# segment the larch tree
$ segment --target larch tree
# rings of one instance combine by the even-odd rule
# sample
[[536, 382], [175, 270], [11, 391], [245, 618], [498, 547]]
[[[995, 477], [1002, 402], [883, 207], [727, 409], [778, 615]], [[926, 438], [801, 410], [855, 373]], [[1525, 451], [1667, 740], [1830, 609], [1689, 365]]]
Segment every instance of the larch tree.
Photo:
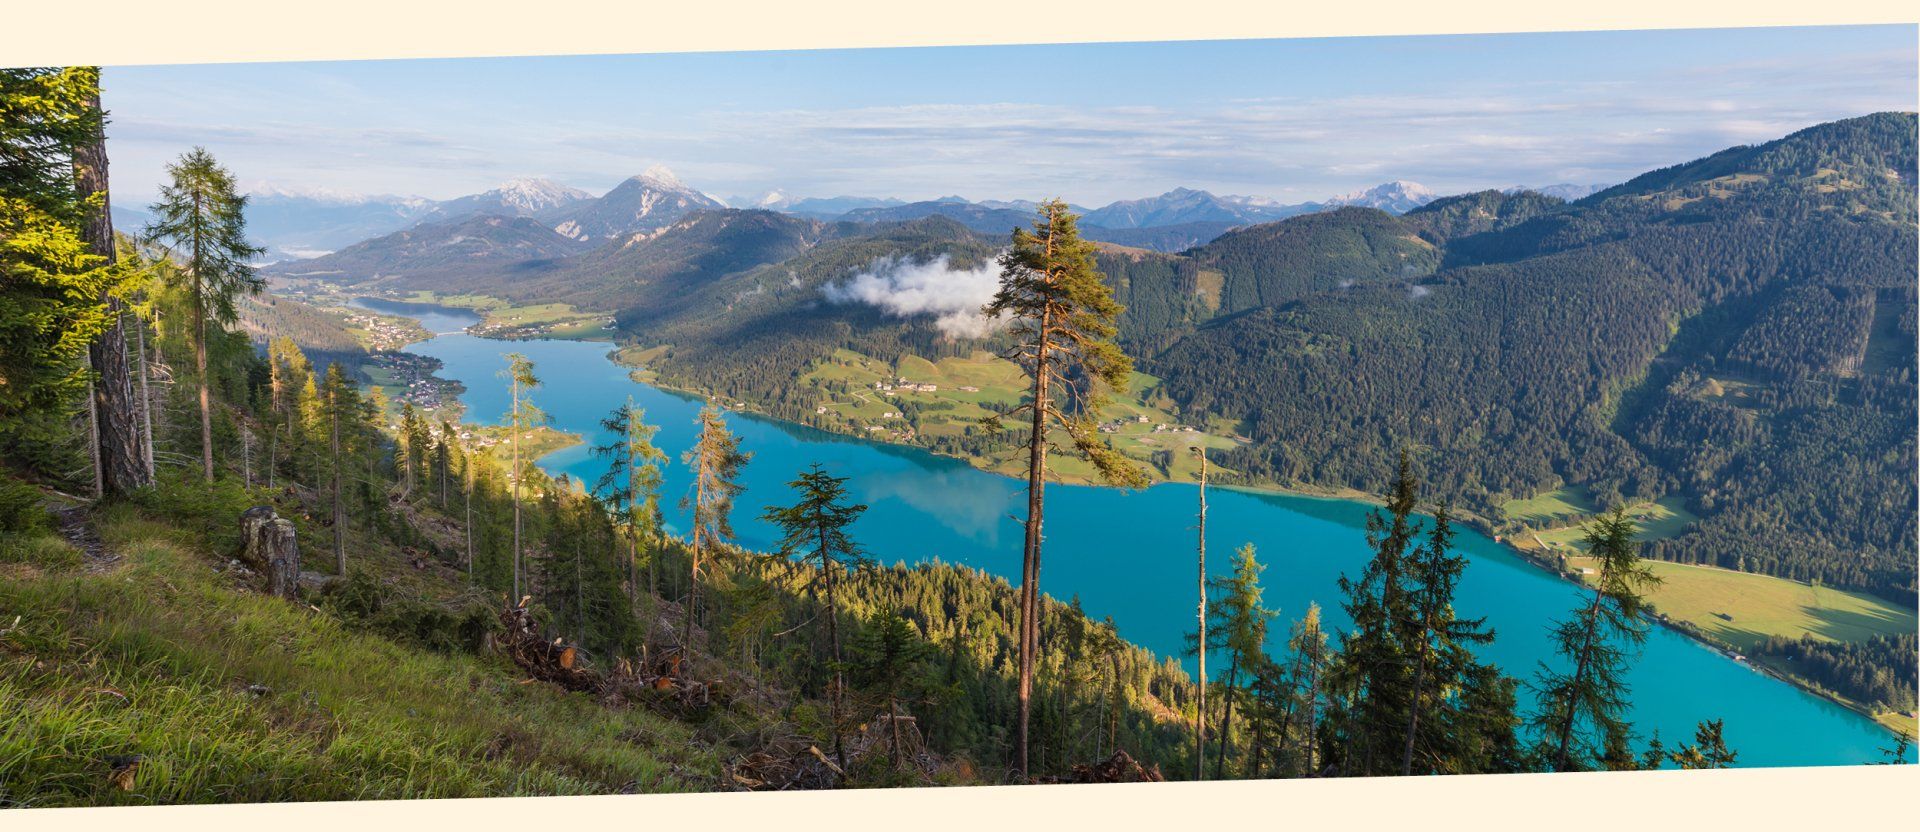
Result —
[[1411, 664], [1406, 636], [1411, 613], [1409, 558], [1421, 528], [1414, 516], [1418, 502], [1418, 483], [1413, 472], [1410, 452], [1403, 450], [1384, 512], [1370, 511], [1366, 524], [1367, 540], [1374, 553], [1357, 581], [1342, 574], [1337, 585], [1346, 598], [1342, 605], [1354, 627], [1341, 635], [1341, 650], [1329, 673], [1329, 680], [1338, 692], [1338, 730], [1331, 732], [1327, 753], [1336, 755], [1342, 774], [1354, 776], [1384, 775], [1398, 770], [1401, 730], [1406, 723], [1411, 695]]
[[1200, 463], [1198, 486], [1197, 536], [1197, 618], [1198, 636], [1196, 642], [1197, 671], [1196, 704], [1194, 723], [1194, 748], [1195, 780], [1203, 780], [1205, 775], [1205, 740], [1208, 675], [1206, 661], [1210, 643], [1207, 632], [1208, 616], [1208, 579], [1206, 567], [1206, 539], [1208, 460], [1203, 447], [1197, 447], [1193, 450]]
[[[1291, 673], [1298, 689], [1299, 710], [1303, 710], [1301, 768], [1306, 777], [1315, 777], [1319, 772], [1317, 738], [1325, 672], [1331, 658], [1327, 636], [1321, 624], [1321, 609], [1317, 603], [1310, 603], [1305, 614], [1292, 628], [1288, 645], [1294, 656]], [[1290, 731], [1293, 710], [1289, 710], [1281, 726], [1282, 739]]]
[[788, 484], [796, 491], [797, 502], [790, 506], [769, 506], [762, 517], [783, 530], [779, 555], [815, 567], [815, 597], [825, 596], [821, 615], [825, 620], [833, 672], [829, 698], [836, 760], [844, 768], [846, 764], [843, 740], [844, 659], [838, 625], [839, 608], [836, 590], [842, 572], [856, 573], [871, 566], [873, 562], [847, 532], [847, 528], [867, 510], [868, 506], [851, 502], [846, 490], [847, 477], [832, 477], [817, 463]]
[[1010, 319], [1011, 348], [1002, 355], [1019, 366], [1031, 381], [1025, 402], [985, 420], [989, 428], [998, 431], [1004, 418], [1024, 416], [1026, 423], [1028, 497], [1019, 597], [1020, 619], [1015, 772], [1020, 779], [1029, 780], [1029, 742], [1033, 687], [1039, 638], [1039, 588], [1045, 487], [1051, 431], [1057, 428], [1108, 483], [1139, 488], [1147, 483], [1145, 472], [1100, 437], [1097, 420], [1107, 401], [1107, 389], [1125, 390], [1133, 364], [1114, 341], [1116, 320], [1123, 310], [1095, 267], [1092, 243], [1079, 237], [1076, 216], [1058, 199], [1043, 203], [1032, 229], [1015, 228], [1009, 248], [1000, 256], [1000, 288], [982, 311], [990, 319]]
[[729, 430], [719, 408], [711, 403], [702, 408], [696, 420], [700, 430], [695, 445], [683, 453], [682, 461], [693, 469], [694, 479], [691, 492], [682, 504], [692, 512], [689, 576], [685, 605], [685, 627], [681, 640], [683, 649], [690, 649], [695, 625], [699, 583], [706, 560], [719, 555], [720, 546], [733, 537], [730, 517], [734, 499], [745, 487], [738, 482], [739, 470], [750, 460], [751, 454], [739, 450], [739, 438]]
[[264, 251], [246, 240], [244, 209], [248, 199], [237, 192], [233, 176], [203, 148], [196, 147], [167, 167], [168, 182], [162, 183], [159, 200], [148, 208], [155, 217], [143, 234], [182, 259], [181, 285], [173, 287], [185, 296], [191, 318], [201, 429], [201, 453], [204, 478], [210, 482], [214, 479], [212, 408], [208, 360], [209, 329], [229, 325], [238, 319], [236, 300], [242, 293], [256, 294], [266, 286], [248, 262]]
[[516, 604], [523, 596], [523, 530], [522, 485], [527, 476], [521, 451], [524, 432], [532, 427], [547, 422], [547, 415], [531, 402], [530, 393], [542, 384], [535, 374], [534, 363], [523, 354], [517, 352], [506, 355], [509, 365], [501, 374], [510, 380], [510, 409], [507, 415], [510, 432], [511, 457], [510, 478], [512, 486], [513, 519], [512, 596]]
[[1592, 748], [1611, 735], [1625, 735], [1629, 689], [1625, 677], [1632, 651], [1646, 640], [1648, 625], [1641, 617], [1645, 591], [1661, 581], [1638, 557], [1637, 526], [1620, 505], [1589, 523], [1585, 538], [1587, 554], [1598, 562], [1591, 599], [1552, 630], [1555, 649], [1570, 667], [1560, 671], [1542, 662], [1533, 685], [1540, 707], [1532, 722], [1541, 736], [1548, 761], [1554, 771], [1571, 771], [1586, 767], [1597, 754]]
[[644, 541], [650, 543], [660, 532], [662, 524], [658, 493], [663, 483], [662, 466], [668, 459], [652, 442], [658, 428], [645, 422], [645, 412], [630, 399], [601, 421], [602, 429], [614, 435], [610, 442], [592, 448], [593, 455], [609, 460], [609, 468], [595, 484], [595, 492], [614, 518], [627, 545], [626, 574], [630, 601], [637, 601], [639, 548]]
[[1241, 673], [1259, 669], [1260, 663], [1266, 660], [1266, 638], [1270, 624], [1276, 613], [1264, 606], [1260, 575], [1265, 568], [1258, 562], [1254, 546], [1250, 543], [1242, 546], [1235, 554], [1232, 573], [1213, 582], [1220, 599], [1216, 606], [1218, 645], [1227, 652], [1228, 666], [1221, 680], [1222, 713], [1219, 742], [1214, 761], [1214, 779], [1224, 778], [1227, 758], [1232, 745], [1233, 708], [1240, 694]]

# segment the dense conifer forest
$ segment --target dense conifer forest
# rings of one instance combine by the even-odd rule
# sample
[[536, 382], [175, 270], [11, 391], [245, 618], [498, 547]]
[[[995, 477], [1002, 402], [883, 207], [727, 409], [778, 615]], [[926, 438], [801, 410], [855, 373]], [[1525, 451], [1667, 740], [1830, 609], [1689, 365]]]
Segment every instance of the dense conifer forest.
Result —
[[[1350, 208], [1241, 229], [1177, 256], [1092, 244], [1063, 202], [1042, 203], [1034, 225], [992, 238], [941, 217], [860, 229], [746, 211], [698, 213], [665, 248], [631, 238], [561, 263], [527, 260], [514, 287], [581, 286], [571, 302], [614, 309], [632, 347], [659, 347], [663, 379], [784, 414], [799, 410], [791, 383], [834, 348], [887, 359], [965, 354], [974, 348], [929, 323], [817, 299], [822, 287], [885, 256], [995, 272], [990, 346], [1018, 366], [1028, 393], [949, 449], [1019, 448], [1027, 460], [1024, 572], [1018, 580], [865, 547], [841, 471], [794, 470], [788, 505], [735, 505], [740, 468], [760, 464], [710, 405], [692, 450], [668, 460], [633, 407], [606, 414], [614, 472], [592, 484], [547, 474], [523, 445], [541, 421], [539, 367], [515, 355], [510, 425], [486, 433], [389, 400], [355, 371], [367, 355], [327, 312], [263, 295], [234, 173], [202, 148], [182, 148], [146, 228], [113, 228], [102, 170], [111, 147], [96, 67], [0, 71], [0, 612], [0, 785], [0, 807], [699, 790], [1716, 768], [1739, 762], [1714, 714], [1702, 713], [1692, 742], [1638, 732], [1624, 675], [1650, 630], [1648, 557], [1707, 563], [1914, 597], [1914, 116], [1871, 115], [1654, 173], [1571, 205], [1533, 194], [1460, 196], [1403, 216]], [[1283, 619], [1265, 606], [1257, 551], [1213, 552], [1233, 568], [1203, 587], [1205, 682], [1039, 584], [1048, 464], [1077, 459], [1115, 486], [1145, 485], [1145, 470], [1102, 438], [1095, 417], [1138, 367], [1159, 375], [1180, 411], [1233, 421], [1248, 441], [1210, 458], [1240, 482], [1339, 485], [1381, 496], [1366, 525], [1367, 563], [1337, 584], [1347, 628], [1323, 625], [1317, 606]], [[1624, 507], [1596, 515], [1582, 529], [1596, 577], [1552, 628], [1554, 652], [1535, 667], [1501, 668], [1477, 655], [1497, 634], [1457, 602], [1463, 510], [1500, 522], [1501, 503], [1575, 482], [1607, 502], [1680, 494], [1704, 519], [1681, 537], [1645, 544]], [[1860, 701], [1912, 707], [1911, 637], [1854, 645], [1770, 640], [1758, 651], [1808, 666], [1809, 678]], [[672, 535], [661, 519], [659, 473], [670, 465], [696, 473], [689, 528]], [[750, 551], [733, 540], [733, 518], [762, 513], [788, 533], [779, 551]]]

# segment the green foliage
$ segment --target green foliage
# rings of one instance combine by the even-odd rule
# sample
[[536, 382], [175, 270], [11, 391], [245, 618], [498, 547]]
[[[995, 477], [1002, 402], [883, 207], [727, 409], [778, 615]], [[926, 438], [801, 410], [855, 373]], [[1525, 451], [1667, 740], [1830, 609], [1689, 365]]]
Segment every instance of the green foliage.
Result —
[[1583, 770], [1607, 755], [1604, 750], [1617, 747], [1629, 728], [1626, 718], [1630, 691], [1625, 679], [1627, 665], [1646, 638], [1649, 625], [1642, 618], [1645, 590], [1661, 581], [1638, 559], [1635, 522], [1618, 506], [1588, 524], [1587, 549], [1599, 561], [1592, 599], [1553, 629], [1554, 645], [1568, 668], [1559, 671], [1542, 661], [1533, 685], [1541, 707], [1532, 719], [1545, 756], [1555, 771]]
[[29, 534], [46, 531], [49, 526], [50, 515], [44, 504], [45, 497], [40, 490], [3, 472], [0, 472], [0, 533]]

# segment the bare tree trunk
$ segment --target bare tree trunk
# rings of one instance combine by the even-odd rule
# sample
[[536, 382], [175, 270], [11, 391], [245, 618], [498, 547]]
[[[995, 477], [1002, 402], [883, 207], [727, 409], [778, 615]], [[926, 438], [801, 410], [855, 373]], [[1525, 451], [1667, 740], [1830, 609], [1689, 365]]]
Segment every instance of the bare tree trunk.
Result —
[[153, 442], [153, 401], [150, 389], [146, 339], [147, 323], [143, 320], [135, 319], [138, 376], [141, 422], [141, 440], [145, 475], [149, 484], [155, 480], [155, 470]]
[[1234, 689], [1237, 679], [1239, 656], [1235, 653], [1230, 660], [1229, 671], [1224, 680], [1222, 695], [1223, 716], [1222, 721], [1222, 733], [1215, 757], [1214, 776], [1216, 780], [1224, 778], [1224, 766], [1231, 746], [1231, 730], [1234, 698]]
[[1208, 467], [1206, 453], [1202, 449], [1199, 455], [1201, 464], [1200, 474], [1197, 535], [1198, 593], [1197, 619], [1198, 625], [1196, 647], [1198, 670], [1198, 689], [1195, 722], [1195, 780], [1203, 780], [1205, 776], [1205, 726], [1207, 677], [1206, 662], [1208, 643], [1207, 624], [1206, 519], [1207, 510], [1206, 493]]
[[473, 526], [472, 503], [473, 484], [471, 470], [471, 450], [463, 448], [463, 473], [465, 481], [465, 521], [464, 526], [465, 538], [466, 572], [471, 584], [474, 568], [473, 543]]
[[201, 307], [202, 302], [196, 303], [196, 327], [198, 334], [195, 347], [195, 357], [199, 388], [199, 405], [201, 424], [201, 440], [203, 469], [205, 481], [211, 483], [214, 479], [213, 446], [212, 441], [210, 387], [208, 375], [208, 358], [206, 313]]
[[[127, 310], [123, 302], [109, 292], [100, 298], [114, 321], [89, 347], [89, 362], [97, 375], [89, 390], [97, 496], [122, 495], [153, 483], [150, 464], [151, 446], [138, 425], [142, 409], [135, 393], [127, 348], [126, 329]], [[91, 253], [103, 257], [109, 266], [118, 262], [108, 202], [108, 164], [103, 129], [89, 142], [73, 149], [72, 164], [76, 189], [83, 199], [99, 194], [102, 204], [85, 218], [82, 232]], [[89, 107], [97, 112], [101, 108], [97, 90], [90, 96]]]
[[1043, 518], [1046, 459], [1046, 417], [1049, 407], [1049, 386], [1048, 341], [1052, 322], [1050, 311], [1042, 314], [1039, 329], [1040, 337], [1035, 356], [1029, 449], [1028, 515], [1026, 520], [1021, 589], [1019, 600], [1021, 618], [1019, 664], [1017, 748], [1016, 770], [1021, 781], [1030, 781], [1029, 748], [1031, 701], [1037, 648], [1038, 584]]
[[329, 384], [328, 397], [331, 426], [330, 448], [332, 459], [332, 489], [333, 543], [336, 565], [336, 574], [346, 576], [345, 532], [345, 517], [342, 491], [340, 431], [339, 420], [339, 403], [335, 392]]
[[521, 479], [519, 447], [521, 415], [520, 411], [519, 382], [516, 376], [512, 386], [512, 406], [513, 410], [512, 427], [512, 465], [514, 524], [513, 574], [512, 578], [514, 603], [518, 603], [522, 597], [521, 578], [521, 556], [522, 514], [520, 502], [521, 494]]
[[832, 558], [826, 547], [825, 529], [822, 525], [821, 530], [822, 559], [827, 601], [827, 625], [834, 672], [830, 702], [830, 718], [833, 722], [834, 748], [837, 763], [844, 769], [846, 765], [842, 734], [842, 693], [845, 683], [842, 668], [842, 650], [837, 625], [837, 602]]

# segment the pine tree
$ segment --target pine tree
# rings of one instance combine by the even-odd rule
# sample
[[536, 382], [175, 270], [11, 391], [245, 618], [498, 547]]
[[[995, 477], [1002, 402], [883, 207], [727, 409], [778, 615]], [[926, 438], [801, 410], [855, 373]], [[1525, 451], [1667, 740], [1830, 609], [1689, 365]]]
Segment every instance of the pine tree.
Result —
[[236, 300], [241, 293], [256, 294], [266, 286], [248, 262], [263, 251], [246, 240], [244, 212], [247, 198], [237, 193], [233, 177], [205, 149], [197, 147], [167, 167], [169, 181], [161, 186], [160, 200], [149, 208], [155, 218], [143, 234], [183, 256], [182, 285], [174, 287], [185, 294], [191, 314], [201, 422], [201, 447], [204, 478], [211, 483], [214, 476], [211, 389], [208, 362], [209, 330], [233, 324], [237, 319]]
[[1553, 630], [1556, 650], [1572, 668], [1561, 672], [1542, 662], [1533, 685], [1541, 708], [1532, 721], [1541, 736], [1548, 762], [1555, 771], [1569, 771], [1587, 767], [1587, 760], [1596, 756], [1593, 738], [1625, 733], [1629, 690], [1625, 678], [1630, 650], [1645, 642], [1648, 625], [1641, 619], [1644, 592], [1661, 581], [1637, 558], [1636, 525], [1620, 505], [1588, 524], [1585, 540], [1588, 556], [1597, 559], [1598, 571], [1591, 600]]
[[817, 462], [788, 485], [796, 490], [797, 502], [788, 507], [769, 506], [762, 518], [779, 526], [783, 532], [779, 552], [780, 556], [815, 567], [815, 596], [824, 595], [822, 615], [826, 622], [832, 666], [836, 668], [829, 697], [836, 759], [842, 767], [846, 766], [842, 733], [844, 676], [838, 669], [844, 660], [838, 626], [839, 606], [835, 588], [843, 571], [854, 575], [872, 565], [872, 561], [845, 530], [867, 510], [867, 505], [852, 503], [845, 490], [846, 478], [829, 476]]
[[1079, 236], [1076, 218], [1061, 200], [1049, 200], [1038, 207], [1040, 217], [1031, 229], [1014, 229], [1009, 249], [1000, 257], [1000, 287], [983, 312], [992, 319], [1011, 318], [1012, 349], [1002, 355], [1019, 365], [1032, 382], [1025, 403], [987, 419], [988, 428], [998, 431], [1004, 418], [1024, 414], [1028, 422], [1028, 500], [1020, 589], [1019, 671], [1016, 773], [1021, 780], [1029, 779], [1028, 751], [1032, 693], [1039, 636], [1039, 575], [1049, 431], [1057, 426], [1108, 483], [1140, 487], [1147, 481], [1138, 466], [1100, 439], [1096, 421], [1107, 400], [1102, 386], [1124, 390], [1129, 381], [1132, 363], [1114, 342], [1115, 320], [1123, 311], [1093, 265], [1093, 245]]
[[690, 546], [689, 580], [685, 604], [685, 626], [681, 641], [683, 649], [691, 649], [700, 582], [705, 560], [717, 556], [721, 546], [733, 537], [730, 519], [733, 500], [745, 487], [738, 482], [739, 469], [750, 460], [752, 454], [739, 451], [739, 439], [727, 427], [718, 407], [710, 403], [702, 408], [697, 418], [700, 431], [696, 444], [683, 454], [682, 463], [693, 467], [694, 479], [691, 493], [682, 506], [692, 511], [693, 519]]

